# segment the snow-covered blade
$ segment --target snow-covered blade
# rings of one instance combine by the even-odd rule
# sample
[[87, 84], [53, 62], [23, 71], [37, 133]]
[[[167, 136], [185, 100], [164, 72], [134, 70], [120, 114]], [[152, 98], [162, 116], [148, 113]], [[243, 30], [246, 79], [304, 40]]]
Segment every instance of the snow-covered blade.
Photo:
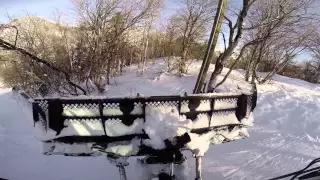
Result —
[[[247, 128], [251, 126], [253, 121], [251, 112], [254, 108], [256, 103], [256, 93], [248, 95], [242, 94], [231, 95], [229, 94], [202, 94], [179, 96], [161, 96], [129, 98], [91, 99], [35, 99], [33, 106], [33, 111], [36, 134], [36, 138], [44, 142], [44, 154], [51, 154], [84, 155], [97, 155], [96, 147], [98, 146], [108, 153], [121, 156], [130, 156], [142, 154], [138, 147], [147, 146], [159, 150], [166, 148], [164, 140], [174, 141], [175, 138], [188, 133], [192, 141], [185, 146], [196, 154], [203, 155], [208, 148], [210, 143], [217, 144], [243, 138], [248, 137]], [[78, 147], [73, 151], [73, 145]]]

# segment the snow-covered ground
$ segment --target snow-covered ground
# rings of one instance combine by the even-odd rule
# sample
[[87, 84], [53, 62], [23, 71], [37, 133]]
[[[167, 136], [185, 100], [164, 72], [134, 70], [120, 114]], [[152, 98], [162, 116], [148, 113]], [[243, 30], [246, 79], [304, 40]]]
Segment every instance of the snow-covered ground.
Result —
[[[273, 80], [264, 85], [258, 85], [258, 103], [254, 113], [255, 125], [250, 131], [250, 138], [220, 145], [212, 146], [203, 159], [203, 180], [215, 179], [219, 180], [230, 179], [246, 179], [251, 180], [266, 179], [300, 169], [313, 159], [320, 156], [320, 86], [299, 80], [281, 76], [275, 76]], [[103, 157], [81, 157], [47, 156], [41, 154], [41, 143], [34, 139], [32, 115], [27, 103], [9, 89], [1, 88], [0, 93], [0, 178], [6, 178], [12, 180], [34, 179], [59, 180], [70, 179], [85, 180], [92, 179], [96, 180], [113, 179], [119, 179], [117, 168], [112, 165]], [[194, 85], [201, 62], [193, 63], [189, 68], [189, 74], [181, 78], [164, 72], [166, 65], [160, 60], [153, 64], [149, 63], [146, 73], [140, 77], [136, 77], [135, 67], [131, 67], [131, 71], [126, 72], [123, 76], [115, 78], [113, 84], [107, 88], [106, 96], [134, 96], [138, 93], [145, 95], [161, 95], [191, 93]], [[237, 84], [241, 87], [245, 85], [243, 73], [234, 70], [226, 84], [219, 89], [232, 91], [237, 89]], [[138, 170], [135, 165], [135, 159], [131, 159], [127, 170], [128, 180], [139, 180]], [[186, 153], [188, 157], [189, 177], [194, 180], [194, 169], [195, 165], [190, 153]]]

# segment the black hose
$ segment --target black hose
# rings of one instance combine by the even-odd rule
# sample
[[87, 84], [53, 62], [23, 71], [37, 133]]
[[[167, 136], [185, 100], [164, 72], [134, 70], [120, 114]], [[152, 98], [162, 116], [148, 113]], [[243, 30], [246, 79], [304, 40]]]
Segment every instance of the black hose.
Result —
[[316, 158], [318, 159], [315, 159], [308, 164], [304, 169], [294, 172], [284, 175], [274, 178], [268, 180], [277, 180], [282, 179], [293, 176], [290, 180], [293, 180], [299, 176], [306, 173], [314, 171], [320, 170], [320, 167], [316, 167], [311, 169], [307, 169], [309, 168], [313, 165], [319, 162], [320, 162], [320, 158]]

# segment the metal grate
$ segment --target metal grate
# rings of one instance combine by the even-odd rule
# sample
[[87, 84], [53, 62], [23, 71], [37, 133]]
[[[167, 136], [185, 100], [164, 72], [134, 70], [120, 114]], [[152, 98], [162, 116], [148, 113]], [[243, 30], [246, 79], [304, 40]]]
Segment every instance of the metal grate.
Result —
[[123, 113], [120, 109], [120, 103], [103, 103], [103, 115], [108, 116], [123, 115]]
[[180, 101], [152, 101], [150, 102], [146, 102], [146, 105], [154, 107], [163, 106], [175, 107], [178, 106], [179, 102]]
[[70, 117], [76, 116], [77, 117], [83, 117], [88, 116], [92, 117], [95, 116], [99, 116], [99, 104], [97, 103], [81, 103], [77, 104], [73, 103], [71, 104], [67, 103], [69, 104], [62, 104], [63, 110], [62, 114], [65, 116]]
[[101, 119], [97, 118], [89, 118], [79, 119], [81, 120], [77, 119], [67, 118], [69, 119], [65, 119], [64, 124], [64, 125], [68, 125], [70, 123], [85, 124], [83, 123], [90, 122], [101, 122]]
[[216, 99], [215, 102], [214, 106], [214, 110], [218, 110], [225, 109], [236, 108], [237, 106], [237, 104], [238, 98], [218, 98], [220, 99]]
[[188, 106], [189, 102], [188, 100], [183, 100], [185, 101], [181, 101], [181, 103], [180, 112], [183, 113], [190, 112], [190, 110]]
[[77, 104], [62, 104], [64, 110], [71, 109], [79, 108], [90, 109], [97, 109], [99, 108], [99, 104], [97, 103], [81, 103]]
[[224, 111], [219, 111], [213, 112], [212, 116], [227, 116], [231, 114], [235, 114], [235, 111], [229, 110], [222, 110]]
[[120, 103], [103, 103], [103, 107], [106, 108], [115, 109], [119, 108]]
[[38, 118], [40, 122], [46, 131], [47, 129], [47, 120], [46, 120], [48, 117], [48, 109], [49, 105], [47, 100], [35, 100], [35, 104], [36, 102], [37, 104], [41, 109], [44, 113], [45, 117], [43, 118], [40, 113], [37, 113]]
[[[165, 113], [168, 111], [179, 110], [180, 115], [184, 115], [189, 119], [194, 120], [194, 124], [193, 130], [209, 128], [221, 126], [234, 126], [240, 124], [239, 121], [251, 112], [253, 107], [252, 103], [256, 101], [255, 97], [246, 95], [228, 96], [210, 96], [206, 97], [201, 95], [193, 96], [163, 96], [136, 98], [122, 98], [100, 99], [71, 99], [41, 99], [34, 101], [40, 106], [34, 106], [35, 121], [37, 118], [44, 126], [56, 131], [58, 135], [65, 127], [71, 124], [68, 128], [77, 127], [84, 128], [88, 127], [91, 131], [89, 132], [99, 133], [103, 132], [108, 138], [112, 136], [115, 139], [109, 140], [101, 138], [91, 137], [95, 140], [104, 141], [114, 141], [123, 140], [123, 136], [132, 135], [132, 137], [143, 134], [143, 124], [145, 121], [145, 111], [149, 108], [159, 109]], [[71, 138], [70, 141], [78, 141]], [[102, 123], [100, 127], [97, 123]], [[66, 134], [61, 134], [62, 138]], [[97, 132], [94, 128], [98, 127]], [[41, 118], [40, 114], [44, 115]], [[79, 135], [76, 134], [74, 138]]]
[[134, 102], [134, 108], [130, 113], [130, 114], [135, 115], [142, 115], [143, 113], [143, 107], [144, 109], [143, 105], [144, 106], [142, 102]]
[[47, 100], [35, 100], [35, 101], [41, 108], [45, 113], [48, 109], [48, 105], [49, 107], [48, 102]]

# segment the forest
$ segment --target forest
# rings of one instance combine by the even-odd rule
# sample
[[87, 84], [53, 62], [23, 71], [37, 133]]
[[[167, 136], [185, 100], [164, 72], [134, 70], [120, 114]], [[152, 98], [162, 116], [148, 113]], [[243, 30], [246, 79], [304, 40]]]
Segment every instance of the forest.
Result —
[[[8, 15], [10, 22], [6, 24], [0, 24], [0, 79], [7, 87], [19, 87], [34, 96], [40, 95], [44, 96], [54, 92], [64, 95], [89, 95], [91, 85], [101, 93], [105, 91], [105, 86], [113, 83], [112, 79], [124, 73], [128, 67], [134, 64], [138, 66], [136, 76], [143, 76], [147, 64], [161, 58], [166, 62], [168, 72], [174, 71], [178, 77], [188, 74], [188, 65], [193, 61], [202, 61], [208, 54], [208, 44], [210, 31], [215, 23], [222, 29], [214, 37], [219, 39], [219, 48], [215, 48], [209, 59], [210, 63], [216, 66], [210, 77], [206, 91], [213, 91], [227, 79], [231, 71], [237, 69], [244, 69], [246, 82], [265, 84], [276, 74], [297, 78], [314, 83], [320, 83], [320, 44], [319, 17], [316, 0], [243, 0], [239, 1], [231, 0], [185, 0], [175, 1], [175, 10], [169, 17], [163, 18], [166, 7], [164, 0], [73, 0], [73, 11], [76, 15], [75, 23], [71, 25], [63, 22], [62, 14], [58, 14], [55, 22], [48, 21], [35, 16], [27, 15], [22, 18], [13, 18]], [[218, 82], [218, 78], [223, 68], [231, 69], [225, 76], [222, 81]], [[217, 8], [219, 4], [222, 17], [217, 20]], [[257, 72], [266, 72], [264, 76], [259, 76]]]

